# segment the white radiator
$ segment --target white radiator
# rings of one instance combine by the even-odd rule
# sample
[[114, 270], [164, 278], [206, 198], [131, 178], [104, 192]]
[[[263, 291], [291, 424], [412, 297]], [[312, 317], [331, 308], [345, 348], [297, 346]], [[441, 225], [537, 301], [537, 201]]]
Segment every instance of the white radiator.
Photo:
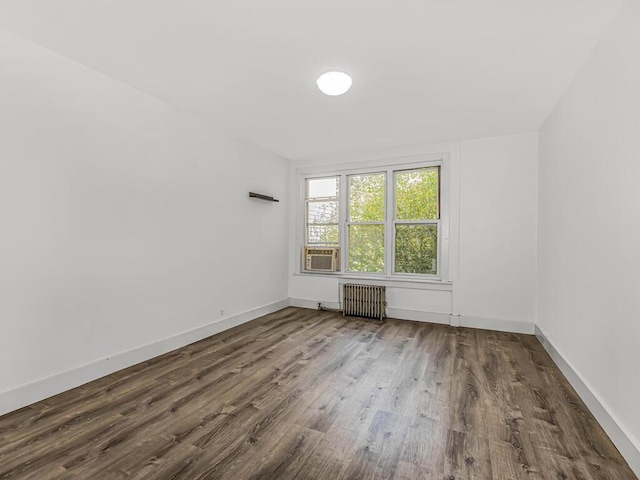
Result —
[[348, 316], [357, 316], [377, 319], [381, 320], [386, 317], [386, 287], [377, 285], [353, 284], [343, 284], [343, 315]]

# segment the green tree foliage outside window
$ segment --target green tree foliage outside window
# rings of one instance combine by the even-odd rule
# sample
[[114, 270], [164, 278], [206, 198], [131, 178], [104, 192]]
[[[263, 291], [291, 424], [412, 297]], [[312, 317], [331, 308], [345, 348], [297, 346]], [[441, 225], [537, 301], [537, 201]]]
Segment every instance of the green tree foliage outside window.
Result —
[[385, 173], [378, 174], [356, 175], [349, 177], [349, 218], [351, 222], [384, 222], [385, 218]]
[[395, 231], [395, 273], [424, 274], [437, 274], [438, 228], [436, 224], [410, 223], [414, 221], [439, 220], [439, 167], [410, 171], [398, 172], [396, 176], [396, 217], [397, 221]]
[[395, 249], [395, 273], [423, 274], [429, 274], [433, 275], [437, 273], [437, 225], [431, 224], [396, 224]]
[[349, 177], [349, 222], [370, 223], [363, 225], [349, 225], [348, 235], [349, 239], [349, 270], [356, 272], [385, 272], [385, 236], [384, 232], [385, 210], [385, 193], [386, 185], [384, 173], [356, 175]]
[[[440, 219], [439, 191], [440, 171], [439, 166], [396, 172], [388, 181], [394, 181], [395, 211], [395, 230], [394, 273], [433, 275], [438, 273], [438, 226], [435, 222]], [[349, 249], [348, 254], [348, 271], [368, 273], [385, 273], [386, 189], [387, 174], [383, 173], [348, 175], [348, 223], [347, 232]], [[307, 238], [310, 244], [339, 245], [338, 204], [338, 177], [308, 180], [307, 195]]]
[[349, 270], [356, 272], [384, 272], [385, 263], [384, 260], [384, 224], [371, 224], [369, 225], [349, 225], [349, 245], [350, 249], [349, 260]]
[[396, 176], [396, 220], [434, 220], [439, 218], [439, 204], [438, 200], [439, 194], [439, 167], [403, 172], [398, 172]]

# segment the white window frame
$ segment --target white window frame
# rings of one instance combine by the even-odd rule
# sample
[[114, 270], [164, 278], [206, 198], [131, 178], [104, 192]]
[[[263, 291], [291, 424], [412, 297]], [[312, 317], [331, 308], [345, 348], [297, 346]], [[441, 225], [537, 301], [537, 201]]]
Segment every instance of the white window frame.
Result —
[[[388, 215], [387, 203], [388, 195], [388, 172], [384, 170], [373, 172], [364, 172], [352, 173], [344, 175], [346, 192], [345, 193], [345, 213], [343, 225], [344, 223], [344, 246], [345, 244], [343, 259], [343, 271], [350, 274], [359, 275], [387, 275], [387, 249], [388, 235], [387, 231]], [[349, 270], [349, 225], [382, 225], [384, 234], [383, 238], [383, 242], [385, 254], [385, 272], [358, 272]], [[377, 174], [383, 174], [385, 179], [384, 203], [385, 207], [383, 220], [375, 222], [351, 222], [349, 216], [349, 206], [350, 202], [349, 191], [349, 178], [353, 176], [370, 175], [375, 175]]]
[[[297, 273], [304, 275], [320, 276], [348, 277], [361, 279], [402, 280], [414, 282], [449, 282], [450, 174], [449, 154], [433, 154], [416, 157], [411, 157], [383, 162], [371, 162], [379, 165], [344, 168], [325, 169], [317, 167], [311, 171], [298, 171], [298, 183], [300, 187], [302, 213], [296, 217], [300, 220], [299, 252], [303, 250], [307, 239], [306, 222], [307, 180], [316, 178], [339, 177], [339, 194], [338, 198], [339, 208], [338, 221], [339, 227], [340, 271], [327, 273], [313, 272], [306, 272], [301, 262], [296, 269]], [[348, 222], [348, 177], [353, 175], [381, 173], [386, 173], [385, 206], [385, 271], [380, 273], [366, 272], [354, 272], [348, 270], [348, 224], [360, 224], [360, 222]], [[440, 196], [439, 201], [440, 215], [438, 220], [398, 221], [395, 217], [396, 206], [395, 189], [397, 172], [416, 170], [430, 167], [440, 167]], [[426, 274], [395, 273], [395, 225], [404, 223], [409, 224], [438, 224], [437, 275]]]
[[[340, 247], [340, 223], [341, 215], [340, 217], [341, 199], [341, 179], [339, 175], [322, 175], [324, 176], [312, 177], [307, 177], [303, 180], [304, 184], [303, 188], [304, 190], [304, 213], [303, 211], [304, 219], [304, 246], [317, 247], [326, 245], [328, 247]], [[331, 223], [323, 224], [310, 224], [307, 222], [308, 218], [308, 206], [310, 202], [321, 202], [324, 201], [336, 201], [338, 204], [338, 224]], [[308, 198], [308, 179], [323, 179], [334, 178], [338, 177], [338, 197], [319, 197], [311, 199]], [[310, 243], [308, 236], [308, 225], [337, 225], [338, 228], [339, 244], [324, 244]]]
[[[441, 234], [442, 202], [441, 193], [442, 189], [441, 185], [442, 179], [442, 165], [433, 165], [425, 167], [424, 166], [406, 169], [398, 169], [394, 168], [392, 175], [391, 189], [389, 189], [393, 199], [390, 203], [391, 216], [390, 225], [386, 225], [391, 243], [390, 247], [387, 252], [387, 260], [390, 260], [391, 272], [393, 276], [424, 278], [424, 277], [441, 279], [440, 271], [441, 267]], [[438, 215], [436, 219], [418, 220], [399, 220], [396, 218], [397, 206], [397, 189], [396, 189], [398, 173], [402, 173], [423, 170], [430, 168], [440, 168], [439, 173], [438, 184], [439, 188], [438, 203]], [[396, 225], [437, 225], [437, 258], [436, 256], [437, 271], [436, 275], [427, 274], [405, 273], [396, 273], [395, 269], [396, 233]]]

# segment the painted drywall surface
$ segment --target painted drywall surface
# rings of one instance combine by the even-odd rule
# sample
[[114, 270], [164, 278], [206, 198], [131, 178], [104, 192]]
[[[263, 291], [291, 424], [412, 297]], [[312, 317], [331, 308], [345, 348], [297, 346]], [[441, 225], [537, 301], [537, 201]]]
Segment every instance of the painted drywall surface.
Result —
[[461, 150], [460, 209], [460, 242], [459, 281], [454, 288], [460, 315], [493, 319], [528, 322], [534, 322], [535, 308], [537, 205], [538, 146], [537, 133], [526, 134], [462, 142]]
[[[538, 142], [536, 133], [526, 134], [446, 144], [385, 154], [380, 152], [376, 158], [390, 158], [438, 152], [451, 152], [459, 167], [452, 164], [450, 182], [452, 215], [460, 218], [459, 225], [452, 219], [451, 224], [450, 246], [452, 252], [449, 271], [453, 291], [409, 289], [399, 287], [389, 288], [389, 308], [437, 313], [460, 314], [473, 317], [533, 323], [535, 315], [537, 177]], [[290, 297], [332, 302], [338, 302], [338, 278], [323, 278], [293, 274], [290, 279]], [[291, 245], [298, 245], [299, 240], [295, 230], [301, 228], [301, 211], [291, 207]], [[300, 198], [297, 176], [291, 173], [291, 198]], [[290, 271], [295, 272], [300, 254], [296, 246], [290, 258]], [[358, 162], [366, 162], [366, 157], [359, 155]], [[459, 212], [455, 212], [455, 205], [459, 205]], [[459, 248], [459, 257], [454, 256]], [[292, 170], [298, 166], [293, 162]]]
[[[0, 392], [246, 311], [287, 297], [288, 215], [286, 206], [288, 161], [234, 140], [148, 96], [6, 32], [0, 33]], [[263, 192], [284, 200], [278, 204], [248, 199], [248, 190]]]
[[639, 449], [640, 429], [638, 355], [640, 348], [640, 158], [640, 60], [638, 56], [640, 8], [637, 2], [630, 2], [584, 66], [541, 130], [540, 139], [538, 322], [549, 339], [601, 400]]

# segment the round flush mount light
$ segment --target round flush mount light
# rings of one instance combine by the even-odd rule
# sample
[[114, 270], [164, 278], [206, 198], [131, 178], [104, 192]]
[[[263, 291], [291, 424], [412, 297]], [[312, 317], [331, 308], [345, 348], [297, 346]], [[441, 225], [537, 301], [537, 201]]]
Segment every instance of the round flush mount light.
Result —
[[339, 71], [330, 71], [321, 75], [317, 80], [318, 88], [327, 95], [332, 96], [338, 96], [347, 92], [350, 88], [352, 84], [352, 78], [346, 73]]

